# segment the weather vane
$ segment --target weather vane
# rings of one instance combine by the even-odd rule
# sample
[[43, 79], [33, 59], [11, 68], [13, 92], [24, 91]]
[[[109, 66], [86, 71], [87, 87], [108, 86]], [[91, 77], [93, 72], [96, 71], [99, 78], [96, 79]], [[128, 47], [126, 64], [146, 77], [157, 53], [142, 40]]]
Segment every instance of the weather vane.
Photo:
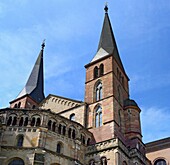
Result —
[[108, 12], [108, 2], [105, 3], [105, 8], [104, 9], [107, 14]]

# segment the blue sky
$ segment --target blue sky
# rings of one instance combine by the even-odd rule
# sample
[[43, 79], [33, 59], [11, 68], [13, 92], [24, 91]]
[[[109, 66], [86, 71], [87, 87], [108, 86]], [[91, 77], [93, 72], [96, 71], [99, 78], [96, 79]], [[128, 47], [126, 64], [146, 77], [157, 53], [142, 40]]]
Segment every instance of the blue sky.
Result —
[[[104, 17], [104, 0], [96, 1], [87, 0], [83, 1], [75, 0], [68, 1], [64, 0], [42, 0], [31, 1], [27, 0], [9, 0], [7, 1], [0, 1], [0, 107], [5, 107], [9, 106], [9, 101], [14, 100], [25, 84], [41, 48], [42, 41], [46, 38], [45, 57], [44, 61], [45, 65], [45, 92], [46, 96], [50, 93], [84, 101], [84, 93], [85, 71], [84, 65], [90, 62], [96, 52]], [[130, 79], [130, 97], [136, 101], [142, 110], [141, 117], [144, 142], [147, 142], [170, 136], [170, 103], [169, 99], [170, 93], [170, 21], [170, 0], [161, 1], [145, 0], [140, 1], [132, 0], [125, 0], [114, 1], [108, 0], [109, 10], [109, 14], [120, 55], [126, 71]]]

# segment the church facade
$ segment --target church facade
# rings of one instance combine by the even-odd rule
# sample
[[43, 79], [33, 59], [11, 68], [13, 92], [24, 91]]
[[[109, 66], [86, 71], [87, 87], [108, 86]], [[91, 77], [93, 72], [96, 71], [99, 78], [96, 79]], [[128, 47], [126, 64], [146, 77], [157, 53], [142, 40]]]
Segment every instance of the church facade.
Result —
[[[46, 97], [44, 95], [43, 60], [43, 54], [45, 43], [42, 44], [42, 48], [28, 80], [25, 86], [16, 99], [10, 102], [10, 107], [6, 108], [0, 110], [0, 164], [5, 165], [94, 165], [150, 165], [151, 161], [146, 156], [146, 146], [142, 141], [142, 137], [140, 119], [140, 109], [135, 101], [129, 98], [129, 79], [122, 64], [117, 47], [108, 13], [108, 9], [105, 5], [105, 13], [103, 25], [97, 52], [93, 59], [86, 65], [85, 98], [84, 102], [51, 94]], [[163, 156], [155, 165], [165, 165], [159, 163], [163, 162]], [[164, 163], [168, 164], [167, 159]]]

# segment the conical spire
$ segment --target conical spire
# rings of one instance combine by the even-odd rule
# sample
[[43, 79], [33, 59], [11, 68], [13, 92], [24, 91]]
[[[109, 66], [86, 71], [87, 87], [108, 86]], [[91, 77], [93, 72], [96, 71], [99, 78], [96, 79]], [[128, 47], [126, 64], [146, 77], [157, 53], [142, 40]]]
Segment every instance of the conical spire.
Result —
[[104, 10], [105, 10], [105, 14], [102, 30], [100, 38], [98, 47], [96, 55], [94, 57], [91, 62], [93, 62], [108, 55], [111, 55], [112, 54], [123, 70], [124, 70], [120, 57], [118, 51], [116, 43], [113, 32], [111, 24], [108, 13], [108, 7], [106, 3]]
[[110, 54], [113, 53], [113, 50], [116, 46], [116, 44], [113, 33], [112, 28], [108, 14], [108, 9], [107, 4], [104, 9], [105, 11], [105, 16], [102, 30], [99, 43], [98, 47], [98, 51], [101, 47], [102, 48]]
[[22, 91], [20, 92], [17, 98], [19, 98], [27, 94], [31, 96], [37, 103], [41, 102], [45, 97], [44, 96], [44, 83], [43, 66], [43, 51], [45, 46], [45, 42], [43, 40], [42, 46], [41, 44], [42, 48], [37, 59], [35, 64], [30, 75], [26, 84]]

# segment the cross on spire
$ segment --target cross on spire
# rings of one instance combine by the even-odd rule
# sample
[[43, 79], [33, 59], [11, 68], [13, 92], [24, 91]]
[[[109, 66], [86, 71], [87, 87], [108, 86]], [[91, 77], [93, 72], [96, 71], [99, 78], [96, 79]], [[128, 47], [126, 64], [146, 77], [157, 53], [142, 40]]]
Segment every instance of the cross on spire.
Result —
[[108, 3], [106, 2], [104, 10], [105, 10], [105, 13], [108, 13]]
[[44, 38], [42, 45], [41, 43], [42, 49], [43, 50], [44, 50], [45, 44], [45, 40]]

